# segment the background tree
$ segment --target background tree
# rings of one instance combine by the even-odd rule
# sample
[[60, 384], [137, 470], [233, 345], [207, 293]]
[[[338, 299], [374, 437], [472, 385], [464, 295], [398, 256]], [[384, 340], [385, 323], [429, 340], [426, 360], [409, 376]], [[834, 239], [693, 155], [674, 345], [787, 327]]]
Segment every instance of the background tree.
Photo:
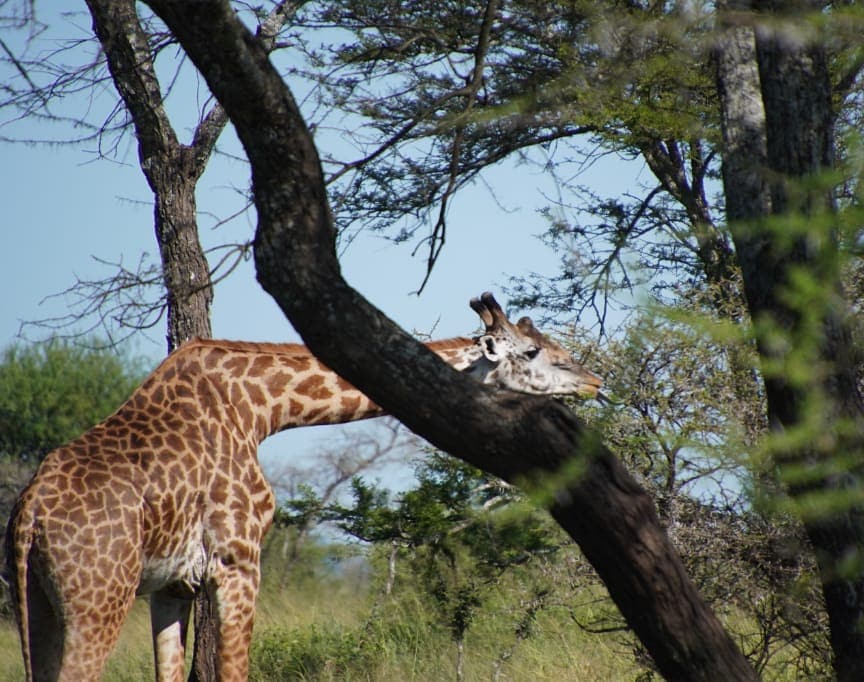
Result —
[[860, 497], [864, 414], [858, 379], [862, 354], [853, 340], [850, 310], [841, 295], [843, 239], [856, 239], [844, 230], [851, 215], [838, 215], [835, 202], [834, 151], [835, 94], [830, 72], [826, 37], [820, 33], [813, 2], [731, 4], [729, 9], [756, 10], [771, 15], [771, 22], [759, 21], [759, 14], [745, 14], [744, 26], [735, 21], [719, 44], [717, 78], [721, 98], [724, 138], [724, 183], [729, 221], [736, 247], [762, 365], [769, 423], [778, 434], [771, 449], [780, 475], [805, 526], [818, 563], [829, 620], [835, 668], [839, 680], [859, 679], [864, 673], [864, 528], [861, 521]]
[[302, 465], [287, 464], [271, 467], [268, 476], [278, 500], [286, 500], [277, 510], [273, 525], [283, 530], [280, 540], [283, 563], [280, 569], [280, 586], [286, 587], [310, 535], [322, 521], [322, 513], [325, 508], [336, 503], [351, 485], [353, 480], [360, 475], [370, 476], [374, 472], [380, 472], [389, 465], [405, 461], [420, 448], [419, 440], [393, 420], [385, 419], [380, 428], [350, 435], [320, 449]]
[[[39, 323], [49, 327], [70, 328], [75, 335], [95, 315], [97, 325], [113, 338], [117, 326], [130, 332], [151, 328], [166, 318], [168, 353], [190, 337], [211, 337], [210, 309], [213, 297], [213, 277], [224, 278], [248, 252], [248, 243], [220, 245], [209, 255], [217, 261], [211, 266], [199, 240], [196, 188], [228, 121], [219, 105], [206, 97], [194, 104], [200, 118], [192, 122], [189, 143], [182, 142], [169, 115], [169, 100], [188, 97], [182, 90], [184, 63], [171, 54], [172, 40], [158, 20], [142, 6], [140, 15], [134, 1], [108, 2], [94, 0], [86, 4], [100, 52], [94, 60], [81, 64], [80, 39], [68, 39], [56, 52], [29, 54], [30, 40], [26, 41], [19, 55], [6, 46], [3, 57], [21, 77], [5, 86], [1, 103], [6, 124], [21, 116], [38, 117], [48, 126], [66, 126], [70, 119], [56, 111], [59, 104], [85, 90], [97, 97], [109, 77], [120, 97], [104, 119], [97, 119], [100, 109], [87, 110], [73, 121], [78, 135], [73, 139], [15, 139], [23, 143], [96, 144], [100, 159], [115, 159], [130, 132], [137, 143], [139, 165], [153, 194], [155, 235], [161, 262], [149, 264], [144, 256], [131, 269], [118, 262], [102, 261], [117, 270], [102, 280], [80, 280], [67, 291], [73, 306], [68, 316]], [[300, 3], [276, 2], [269, 13], [249, 13], [258, 26], [257, 35], [269, 51], [276, 48], [275, 36]], [[31, 40], [42, 30], [34, 7], [28, 7], [17, 20], [22, 25], [31, 24]]]
[[[574, 332], [575, 352], [605, 368], [609, 393], [626, 397], [620, 405], [579, 405], [579, 413], [604, 434], [605, 442], [652, 495], [661, 520], [703, 596], [719, 614], [761, 676], [786, 668], [797, 677], [829, 677], [831, 664], [827, 619], [819, 588], [818, 573], [799, 520], [773, 503], [777, 480], [765, 478], [771, 467], [763, 462], [757, 447], [766, 437], [764, 393], [751, 378], [754, 350], [739, 326], [730, 323], [697, 291], [687, 305], [649, 308], [626, 324], [621, 339], [611, 339], [601, 344], [586, 343], [584, 333]], [[611, 608], [583, 627], [594, 632], [615, 632], [625, 628], [620, 616]], [[616, 638], [646, 667], [654, 669], [643, 649], [628, 636], [618, 634]], [[590, 589], [591, 576], [584, 576], [581, 583]]]
[[575, 225], [556, 218], [552, 235], [574, 240], [579, 258], [567, 258], [561, 275], [540, 288], [534, 278], [517, 283], [520, 300], [573, 317], [590, 307], [605, 321], [609, 300], [634, 287], [632, 252], [651, 269], [641, 272], [659, 284], [671, 276], [697, 276], [713, 284], [719, 301], [736, 298], [736, 266], [729, 240], [708, 197], [710, 179], [716, 176], [717, 115], [713, 79], [704, 51], [712, 20], [709, 8], [697, 3], [537, 2], [521, 0], [501, 4], [485, 2], [403, 5], [347, 2], [309, 7], [316, 20], [354, 32], [354, 42], [334, 42], [314, 57], [328, 59], [327, 69], [319, 73], [323, 102], [366, 119], [376, 136], [354, 136], [359, 154], [354, 160], [327, 159], [338, 225], [348, 231], [366, 226], [384, 231], [397, 241], [412, 240], [428, 247], [428, 265], [433, 266], [445, 237], [447, 208], [455, 193], [506, 158], [534, 164], [555, 175], [563, 192], [573, 185], [572, 178], [608, 153], [644, 160], [654, 177], [640, 196], [598, 197], [585, 187], [574, 186], [583, 215]]
[[94, 338], [90, 346], [75, 345], [63, 340], [51, 340], [45, 343], [28, 345], [18, 343], [5, 347], [0, 358], [0, 456], [35, 465], [51, 450], [79, 435], [117, 409], [146, 375], [144, 360], [133, 356], [125, 346], [120, 352], [98, 348], [100, 341]]
[[390, 547], [385, 595], [390, 595], [396, 578], [396, 561], [404, 562], [435, 605], [434, 610], [456, 646], [455, 675], [457, 680], [464, 679], [466, 634], [496, 588], [504, 582], [506, 574], [525, 566], [534, 559], [555, 552], [560, 543], [547, 520], [532, 509], [514, 509], [519, 497], [512, 488], [453, 458], [433, 453], [418, 466], [416, 487], [400, 495], [397, 503], [392, 505], [385, 492], [358, 479], [353, 482], [353, 506], [332, 506], [323, 513], [352, 537]]

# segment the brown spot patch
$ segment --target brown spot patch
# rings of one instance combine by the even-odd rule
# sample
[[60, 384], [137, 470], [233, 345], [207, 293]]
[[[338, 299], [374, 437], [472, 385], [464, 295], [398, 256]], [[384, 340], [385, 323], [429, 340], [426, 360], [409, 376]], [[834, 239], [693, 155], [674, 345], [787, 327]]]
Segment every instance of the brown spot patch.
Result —
[[245, 390], [251, 402], [255, 405], [262, 406], [267, 404], [267, 398], [259, 385], [253, 382], [245, 381], [244, 386]]
[[227, 501], [228, 495], [229, 482], [225, 477], [219, 476], [214, 481], [210, 489], [209, 494], [210, 500], [215, 504], [221, 505]]
[[224, 352], [215, 350], [212, 350], [204, 356], [204, 366], [209, 370], [214, 369], [218, 364]]
[[233, 374], [237, 375], [245, 373], [247, 366], [248, 368], [249, 363], [248, 359], [242, 356], [234, 356], [225, 361], [224, 368]]
[[267, 378], [267, 388], [273, 397], [279, 398], [285, 391], [288, 384], [291, 380], [292, 376], [285, 372], [279, 372]]
[[174, 433], [169, 433], [165, 435], [165, 442], [169, 449], [176, 453], [180, 452], [183, 448], [184, 444], [180, 436]]
[[354, 396], [343, 396], [341, 399], [341, 408], [345, 414], [353, 414], [357, 412], [361, 402], [361, 397], [356, 395]]
[[272, 428], [279, 428], [282, 424], [282, 410], [283, 408], [281, 403], [276, 403], [273, 407], [271, 411], [271, 417], [270, 417]]
[[273, 358], [269, 356], [261, 356], [254, 359], [248, 371], [248, 375], [254, 377], [260, 377], [273, 366], [274, 362]]
[[318, 407], [309, 411], [305, 416], [304, 420], [310, 424], [317, 423], [324, 420], [319, 420], [319, 417], [328, 413], [328, 407]]
[[281, 363], [290, 369], [296, 371], [306, 371], [311, 367], [312, 361], [311, 357], [293, 356], [288, 356], [281, 358]]
[[313, 375], [304, 380], [297, 385], [295, 389], [296, 393], [300, 395], [306, 396], [314, 400], [325, 400], [329, 398], [333, 395], [332, 391], [324, 385], [325, 380], [323, 376], [319, 375]]

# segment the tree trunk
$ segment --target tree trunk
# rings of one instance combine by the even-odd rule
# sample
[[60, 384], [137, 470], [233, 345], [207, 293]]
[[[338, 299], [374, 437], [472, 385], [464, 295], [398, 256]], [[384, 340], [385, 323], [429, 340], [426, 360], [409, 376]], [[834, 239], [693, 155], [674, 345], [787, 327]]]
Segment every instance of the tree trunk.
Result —
[[[774, 15], [772, 24], [740, 23], [741, 14], [722, 38], [716, 61], [724, 137], [723, 176], [728, 218], [739, 257], [748, 305], [757, 330], [757, 342], [763, 366], [769, 421], [775, 433], [803, 427], [818, 409], [824, 413], [821, 432], [833, 434], [831, 445], [818, 447], [812, 443], [783, 452], [776, 462], [794, 500], [860, 485], [862, 454], [862, 403], [856, 380], [858, 358], [839, 293], [839, 255], [831, 197], [819, 175], [833, 166], [833, 117], [829, 74], [824, 46], [801, 38], [799, 29], [807, 20], [793, 14], [785, 20], [802, 22], [795, 26]], [[839, 680], [864, 680], [864, 529], [861, 508], [851, 506], [841, 511], [818, 510], [802, 519], [816, 556], [829, 618], [835, 670]], [[796, 273], [805, 269], [823, 289], [815, 302], [796, 301], [788, 294]], [[792, 378], [795, 365], [804, 357], [815, 367], [826, 367], [824, 378], [809, 374], [803, 381]], [[782, 10], [801, 13], [813, 3], [793, 2], [782, 4]], [[789, 227], [781, 232], [777, 219], [769, 216], [787, 216]], [[774, 3], [759, 2], [758, 9], [773, 11]], [[806, 229], [801, 229], [801, 215], [809, 218]], [[777, 330], [785, 336], [784, 343], [777, 344]], [[819, 465], [835, 473], [819, 475]]]
[[212, 286], [207, 260], [198, 238], [195, 187], [227, 118], [219, 112], [212, 112], [199, 127], [194, 146], [188, 147], [180, 144], [162, 105], [162, 96], [147, 35], [140, 23], [133, 0], [88, 0], [95, 33], [103, 47], [112, 78], [132, 119], [139, 144], [139, 162], [154, 195], [156, 235], [161, 257], [167, 297], [167, 348], [169, 353], [191, 337], [211, 337], [209, 310], [212, 300]]
[[190, 682], [195, 681], [201, 682], [206, 681], [217, 682], [220, 678], [218, 670], [219, 620], [215, 601], [205, 585], [196, 592], [194, 600], [194, 644], [192, 665], [189, 676]]
[[258, 277], [317, 356], [396, 417], [437, 446], [510, 482], [517, 481], [545, 494], [554, 516], [580, 545], [609, 588], [610, 594], [667, 678], [685, 680], [756, 680], [753, 670], [698, 593], [658, 521], [650, 499], [616, 460], [568, 409], [553, 400], [497, 393], [452, 370], [368, 303], [342, 279], [335, 249], [335, 235], [317, 150], [290, 93], [266, 56], [224, 1], [188, 3], [182, 0], [149, 0], [178, 39], [232, 119], [252, 165], [253, 184], [259, 221], [254, 248]]
[[178, 150], [180, 158], [169, 160], [157, 177], [152, 171], [148, 175], [154, 188], [155, 208], [155, 229], [161, 257], [167, 300], [167, 340], [169, 353], [193, 337], [211, 338], [210, 312], [213, 296], [209, 267], [198, 236], [195, 190], [197, 178], [189, 179], [182, 171], [184, 150]]
[[[94, 32], [102, 45], [113, 81], [133, 122], [139, 145], [139, 162], [154, 195], [155, 231], [161, 258], [166, 294], [167, 322], [167, 349], [169, 353], [192, 337], [211, 337], [210, 311], [213, 295], [209, 266], [198, 236], [195, 187], [228, 120], [221, 105], [214, 106], [200, 122], [189, 145], [180, 143], [163, 106], [161, 90], [157, 79], [148, 35], [142, 26], [133, 0], [86, 0], [93, 20]], [[218, 621], [206, 589], [200, 589], [195, 598], [195, 649], [191, 679], [206, 682], [217, 680]], [[274, 50], [277, 33], [303, 2], [283, 0], [275, 5], [259, 27], [256, 38], [260, 47], [268, 52]]]

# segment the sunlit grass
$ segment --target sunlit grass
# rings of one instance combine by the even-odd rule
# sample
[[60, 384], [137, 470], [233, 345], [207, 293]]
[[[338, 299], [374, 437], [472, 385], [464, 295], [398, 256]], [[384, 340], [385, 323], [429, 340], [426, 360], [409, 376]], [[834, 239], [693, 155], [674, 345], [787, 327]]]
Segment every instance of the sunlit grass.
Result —
[[[370, 585], [363, 572], [345, 569], [324, 576], [307, 573], [300, 577], [275, 570], [266, 570], [257, 610], [251, 682], [271, 680], [348, 680], [376, 682], [449, 682], [455, 679], [456, 645], [417, 590], [399, 583], [391, 598], [376, 597], [378, 585]], [[576, 624], [573, 617], [588, 623], [595, 614], [558, 603], [539, 610], [528, 637], [516, 637], [516, 623], [521, 612], [503, 585], [501, 591], [488, 600], [469, 630], [465, 640], [464, 679], [468, 682], [495, 680], [632, 680], [645, 670], [638, 667], [627, 644], [620, 638], [587, 633]], [[121, 633], [121, 638], [106, 667], [104, 679], [109, 682], [143, 682], [155, 679], [147, 602], [138, 599]], [[17, 633], [8, 621], [0, 621], [0, 682], [18, 682], [23, 676]], [[764, 679], [791, 680], [793, 671], [782, 667], [782, 655]], [[593, 600], [583, 593], [578, 601], [587, 604]]]
[[20, 646], [17, 631], [10, 621], [1, 620], [0, 623], [0, 682], [20, 682], [24, 677]]

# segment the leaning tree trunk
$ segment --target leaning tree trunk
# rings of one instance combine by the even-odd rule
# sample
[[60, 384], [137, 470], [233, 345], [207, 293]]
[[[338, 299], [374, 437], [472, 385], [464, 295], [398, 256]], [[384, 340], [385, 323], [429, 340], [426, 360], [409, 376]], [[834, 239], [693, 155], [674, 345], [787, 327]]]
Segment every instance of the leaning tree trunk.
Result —
[[611, 595], [666, 677], [683, 680], [756, 680], [756, 674], [700, 596], [658, 520], [651, 501], [622, 465], [571, 412], [553, 400], [495, 392], [452, 370], [374, 308], [343, 280], [336, 255], [335, 233], [317, 150], [287, 87], [225, 0], [189, 3], [184, 0], [149, 0], [209, 83], [210, 88], [229, 113], [250, 160], [258, 219], [254, 254], [259, 278], [317, 356], [396, 417], [439, 447], [502, 478], [545, 490], [553, 516], [575, 538], [608, 586]]
[[[803, 428], [821, 410], [820, 433], [831, 436], [821, 443], [814, 432], [805, 445], [788, 447], [775, 461], [794, 501], [843, 495], [843, 487], [861, 487], [863, 440], [862, 402], [856, 379], [859, 354], [852, 341], [846, 310], [839, 293], [839, 250], [833, 202], [824, 177], [833, 165], [833, 117], [830, 79], [825, 46], [806, 37], [807, 19], [801, 15], [814, 4], [799, 0], [785, 3], [753, 2], [754, 9], [791, 12], [783, 17], [778, 11], [761, 25], [740, 11], [752, 9], [747, 2], [728, 3], [737, 13], [718, 44], [717, 69], [724, 138], [723, 175], [727, 213], [741, 267], [749, 310], [757, 330], [757, 345], [762, 359], [769, 420], [776, 433]], [[806, 532], [816, 556], [828, 615], [835, 670], [839, 680], [864, 680], [864, 526], [861, 506], [834, 507], [803, 516]], [[807, 302], [791, 296], [796, 275], [805, 270], [821, 290]], [[796, 364], [822, 368], [822, 377], [812, 373], [799, 380], [792, 379]], [[777, 343], [778, 332], [784, 336], [784, 343]]]

